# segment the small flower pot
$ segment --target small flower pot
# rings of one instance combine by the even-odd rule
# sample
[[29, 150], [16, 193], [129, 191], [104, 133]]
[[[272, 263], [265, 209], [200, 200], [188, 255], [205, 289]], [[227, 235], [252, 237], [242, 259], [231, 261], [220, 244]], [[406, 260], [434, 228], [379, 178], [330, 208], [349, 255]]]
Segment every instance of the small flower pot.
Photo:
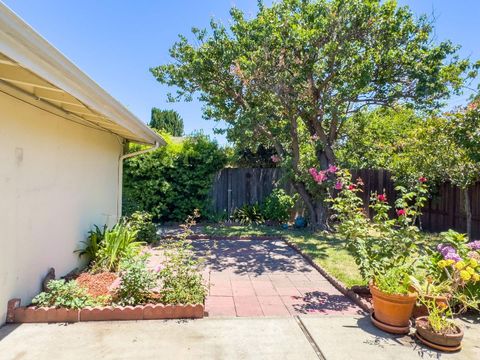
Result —
[[427, 316], [423, 316], [416, 319], [415, 323], [416, 325], [416, 335], [419, 340], [426, 345], [437, 350], [448, 352], [453, 352], [461, 350], [461, 344], [464, 334], [463, 329], [457, 325], [455, 325], [455, 331], [451, 333], [443, 334], [438, 333], [434, 331], [429, 325]]
[[[424, 316], [428, 316], [429, 314], [427, 307], [423, 304], [417, 302], [414, 307], [412, 315], [415, 319]], [[448, 306], [448, 298], [445, 296], [437, 296], [425, 295], [424, 298], [428, 301], [432, 301], [434, 300], [437, 306]]]
[[[389, 326], [403, 329], [401, 332], [396, 332], [385, 330], [385, 327], [381, 329], [393, 333], [405, 333], [405, 329], [408, 329], [410, 323], [410, 319], [417, 297], [417, 293], [410, 293], [405, 295], [393, 294], [388, 294], [381, 291], [370, 281], [369, 287], [371, 292], [374, 311], [374, 317], [378, 322]], [[373, 322], [377, 327], [376, 322]]]

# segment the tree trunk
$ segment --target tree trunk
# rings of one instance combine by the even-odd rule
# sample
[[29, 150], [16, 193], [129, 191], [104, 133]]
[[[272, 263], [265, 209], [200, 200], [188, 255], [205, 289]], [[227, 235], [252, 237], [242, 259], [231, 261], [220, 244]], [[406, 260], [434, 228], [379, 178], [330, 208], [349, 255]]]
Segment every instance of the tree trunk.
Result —
[[472, 216], [470, 198], [468, 188], [464, 188], [466, 189], [463, 189], [464, 195], [464, 203], [466, 215], [467, 234], [470, 241], [472, 238]]
[[295, 189], [300, 196], [307, 207], [309, 215], [309, 226], [313, 231], [320, 230], [326, 230], [328, 227], [328, 209], [323, 201], [316, 200], [312, 199], [312, 197], [306, 189], [304, 184], [299, 182], [294, 182], [293, 185]]

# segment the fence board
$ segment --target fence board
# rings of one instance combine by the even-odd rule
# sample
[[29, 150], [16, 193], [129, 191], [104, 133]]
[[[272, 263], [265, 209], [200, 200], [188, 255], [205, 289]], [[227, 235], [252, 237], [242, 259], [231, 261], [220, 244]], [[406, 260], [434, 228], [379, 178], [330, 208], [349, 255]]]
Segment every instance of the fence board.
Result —
[[[211, 193], [213, 200], [213, 208], [217, 213], [226, 212], [230, 215], [234, 209], [245, 204], [261, 203], [277, 185], [283, 188], [292, 195], [293, 190], [290, 184], [282, 181], [282, 170], [275, 168], [227, 168], [222, 170], [215, 175]], [[421, 221], [424, 230], [435, 232], [444, 231], [451, 228], [461, 232], [466, 232], [466, 217], [464, 207], [464, 197], [459, 189], [448, 184], [441, 184], [433, 194], [424, 209]], [[396, 197], [395, 186], [388, 171], [384, 170], [362, 170], [352, 170], [353, 179], [361, 178], [364, 183], [364, 191], [362, 195], [365, 210], [370, 216], [369, 202], [372, 192], [385, 192], [392, 205]], [[475, 238], [480, 237], [480, 182], [469, 189], [472, 209], [472, 233]]]

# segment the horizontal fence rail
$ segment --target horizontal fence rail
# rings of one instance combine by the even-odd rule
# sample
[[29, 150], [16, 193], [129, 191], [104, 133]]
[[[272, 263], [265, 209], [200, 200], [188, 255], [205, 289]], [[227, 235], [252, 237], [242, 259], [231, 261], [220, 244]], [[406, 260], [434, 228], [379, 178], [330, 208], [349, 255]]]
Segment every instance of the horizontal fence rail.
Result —
[[[292, 195], [293, 190], [290, 184], [282, 181], [283, 175], [282, 170], [277, 168], [225, 168], [218, 172], [215, 176], [211, 192], [213, 200], [213, 210], [218, 213], [224, 213], [231, 214], [233, 210], [246, 204], [262, 203], [277, 185], [283, 188]], [[423, 210], [421, 225], [424, 230], [435, 232], [440, 232], [450, 229], [454, 229], [460, 232], [466, 232], [466, 215], [464, 206], [464, 195], [460, 189], [449, 184], [445, 183], [434, 189], [428, 202]], [[362, 196], [366, 213], [370, 215], [369, 202], [372, 192], [385, 192], [392, 206], [396, 198], [395, 185], [388, 171], [380, 169], [376, 170], [351, 170], [353, 179], [361, 178], [364, 183]], [[474, 238], [480, 238], [480, 182], [469, 189], [470, 200], [472, 209], [472, 234]]]

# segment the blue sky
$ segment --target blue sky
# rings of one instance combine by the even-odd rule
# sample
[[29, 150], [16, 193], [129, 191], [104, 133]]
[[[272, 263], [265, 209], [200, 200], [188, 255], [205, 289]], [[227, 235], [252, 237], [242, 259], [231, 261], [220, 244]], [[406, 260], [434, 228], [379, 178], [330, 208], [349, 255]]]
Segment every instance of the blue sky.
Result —
[[[186, 132], [202, 129], [210, 135], [216, 123], [202, 119], [201, 104], [197, 102], [173, 104], [166, 102], [166, 95], [169, 89], [157, 82], [149, 72], [149, 68], [169, 61], [168, 50], [180, 34], [188, 35], [192, 26], [207, 27], [211, 16], [228, 23], [228, 11], [231, 6], [235, 5], [249, 14], [255, 14], [257, 0], [166, 0], [162, 1], [148, 0], [125, 1], [111, 0], [84, 0], [80, 1], [64, 0], [4, 0], [5, 3], [92, 78], [145, 122], [149, 121], [152, 106], [177, 110], [184, 118]], [[480, 0], [398, 0], [401, 5], [409, 5], [416, 14], [434, 14], [436, 19], [435, 26], [436, 37], [439, 41], [449, 39], [462, 46], [461, 56], [470, 56], [475, 60], [480, 59], [480, 22], [477, 17], [480, 12]], [[454, 99], [451, 105], [460, 105], [464, 99]], [[225, 138], [217, 135], [219, 142], [224, 144]]]

